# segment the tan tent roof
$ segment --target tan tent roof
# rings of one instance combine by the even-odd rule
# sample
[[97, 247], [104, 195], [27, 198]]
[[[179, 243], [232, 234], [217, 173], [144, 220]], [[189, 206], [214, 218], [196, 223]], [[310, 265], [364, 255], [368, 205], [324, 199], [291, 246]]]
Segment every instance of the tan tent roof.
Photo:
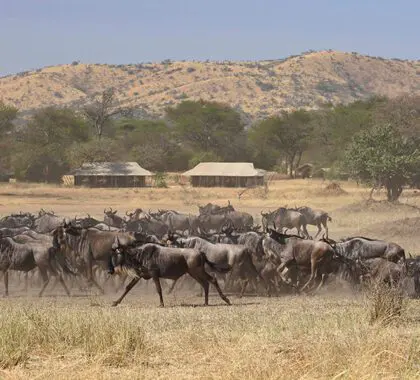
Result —
[[154, 175], [147, 170], [143, 169], [137, 162], [95, 162], [93, 163], [86, 163], [82, 164], [81, 168], [74, 170], [71, 174], [75, 176], [149, 176]]
[[203, 162], [186, 172], [182, 174], [185, 176], [218, 176], [241, 177], [260, 177], [264, 175], [255, 169], [253, 163], [239, 162]]

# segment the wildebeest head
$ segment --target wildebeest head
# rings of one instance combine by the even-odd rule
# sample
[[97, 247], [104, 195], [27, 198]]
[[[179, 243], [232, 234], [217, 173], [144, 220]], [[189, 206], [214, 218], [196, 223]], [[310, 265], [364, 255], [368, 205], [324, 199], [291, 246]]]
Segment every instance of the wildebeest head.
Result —
[[104, 214], [109, 217], [112, 218], [115, 214], [116, 216], [117, 210], [113, 211], [111, 206], [109, 209], [109, 210], [104, 209]]

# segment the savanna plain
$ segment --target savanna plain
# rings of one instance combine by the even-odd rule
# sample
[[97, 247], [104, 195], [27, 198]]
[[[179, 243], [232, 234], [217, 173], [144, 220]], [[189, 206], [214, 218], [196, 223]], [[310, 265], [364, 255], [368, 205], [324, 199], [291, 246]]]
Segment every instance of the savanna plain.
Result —
[[[372, 300], [366, 292], [355, 292], [344, 283], [331, 282], [319, 293], [312, 295], [266, 297], [250, 294], [241, 299], [231, 295], [232, 306], [225, 306], [217, 295], [212, 294], [209, 307], [202, 307], [203, 299], [197, 295], [198, 289], [178, 289], [171, 295], [164, 294], [166, 308], [159, 308], [154, 284], [139, 283], [118, 308], [111, 308], [111, 301], [118, 296], [111, 286], [105, 295], [81, 291], [76, 287], [72, 288], [72, 297], [66, 297], [59, 287], [47, 290], [44, 298], [25, 293], [18, 284], [10, 290], [11, 296], [0, 300], [0, 379], [80, 379], [143, 378], [166, 379], [391, 379], [420, 378], [420, 300], [405, 299], [401, 314], [386, 323], [371, 320]], [[239, 189], [198, 189], [172, 184], [166, 189], [89, 189], [17, 183], [0, 186], [0, 212], [1, 216], [21, 211], [36, 212], [43, 208], [67, 217], [91, 215], [102, 219], [104, 208], [111, 206], [121, 214], [138, 207], [146, 209], [169, 209], [197, 213], [197, 205], [212, 202], [224, 204], [229, 200], [236, 209], [250, 212], [259, 223], [260, 211], [273, 210], [280, 206], [306, 205], [328, 211], [333, 220], [330, 224], [330, 235], [333, 239], [359, 235], [394, 241], [404, 247], [407, 253], [420, 254], [420, 193], [413, 190], [404, 191], [398, 203], [387, 203], [382, 192], [374, 193], [374, 201], [368, 201], [370, 189], [348, 182], [340, 182], [341, 190], [327, 190], [328, 182], [312, 180], [280, 180], [270, 182], [267, 188], [250, 189], [241, 194]]]

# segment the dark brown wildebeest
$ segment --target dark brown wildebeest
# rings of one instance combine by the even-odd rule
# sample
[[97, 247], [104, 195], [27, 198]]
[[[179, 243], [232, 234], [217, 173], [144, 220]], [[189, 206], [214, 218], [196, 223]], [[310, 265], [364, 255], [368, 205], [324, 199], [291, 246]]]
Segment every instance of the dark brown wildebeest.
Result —
[[61, 249], [63, 253], [73, 261], [77, 261], [77, 265], [85, 275], [89, 286], [94, 285], [104, 294], [104, 289], [98, 284], [93, 275], [93, 266], [95, 263], [104, 268], [108, 266], [112, 251], [112, 245], [117, 235], [121, 244], [132, 245], [136, 244], [137, 241], [133, 234], [113, 231], [101, 231], [95, 228], [84, 229], [73, 225], [64, 223], [64, 225], [57, 228], [53, 233], [53, 244], [56, 249]]
[[156, 286], [160, 301], [160, 306], [164, 307], [160, 278], [171, 279], [176, 281], [182, 276], [187, 273], [199, 283], [204, 288], [205, 305], [208, 305], [209, 282], [213, 284], [218, 292], [220, 297], [229, 305], [231, 304], [229, 300], [223, 293], [220, 288], [216, 279], [211, 276], [205, 271], [204, 266], [206, 264], [216, 271], [223, 272], [230, 269], [208, 261], [205, 254], [196, 250], [192, 249], [164, 247], [149, 243], [139, 247], [128, 247], [120, 244], [119, 239], [116, 238], [113, 245], [113, 252], [108, 273], [125, 273], [132, 278], [121, 297], [113, 303], [113, 306], [117, 306], [142, 277], [147, 280], [152, 278]]
[[264, 252], [275, 265], [276, 263], [278, 273], [281, 274], [286, 268], [291, 270], [291, 266], [296, 267], [310, 268], [310, 276], [308, 280], [300, 290], [307, 289], [319, 274], [322, 276], [318, 289], [324, 284], [328, 272], [327, 268], [332, 261], [335, 254], [333, 247], [328, 243], [321, 241], [306, 240], [299, 236], [282, 234], [272, 229], [268, 229], [267, 237], [263, 241]]

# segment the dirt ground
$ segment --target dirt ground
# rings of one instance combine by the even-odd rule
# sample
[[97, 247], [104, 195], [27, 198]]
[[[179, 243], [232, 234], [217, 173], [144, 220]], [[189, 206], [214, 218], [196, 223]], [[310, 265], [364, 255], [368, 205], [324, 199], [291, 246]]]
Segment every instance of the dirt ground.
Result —
[[[36, 297], [39, 287], [35, 278], [30, 279], [32, 286], [29, 293], [24, 292], [22, 276], [13, 273], [9, 299], [1, 299], [0, 320], [0, 379], [46, 378], [63, 379], [153, 378], [212, 379], [281, 379], [344, 378], [371, 379], [420, 378], [420, 302], [406, 299], [403, 314], [399, 320], [386, 326], [369, 323], [370, 304], [366, 294], [353, 292], [346, 284], [332, 283], [318, 295], [262, 297], [251, 294], [241, 299], [229, 294], [234, 306], [228, 308], [214, 292], [210, 298], [210, 307], [202, 307], [203, 299], [197, 295], [199, 288], [180, 287], [171, 295], [166, 295], [167, 282], [164, 293], [165, 309], [158, 308], [158, 297], [152, 282], [143, 282], [132, 291], [118, 308], [109, 305], [120, 293], [115, 290], [118, 280], [109, 280], [106, 294], [102, 296], [93, 291], [88, 292], [73, 284], [70, 299], [59, 286], [48, 285], [44, 299]], [[28, 184], [9, 184], [0, 186], [0, 216], [25, 211], [53, 210], [64, 217], [91, 215], [102, 220], [104, 208], [111, 206], [121, 214], [138, 207], [146, 209], [175, 209], [185, 212], [197, 213], [197, 206], [211, 202], [225, 204], [228, 200], [239, 210], [250, 212], [259, 223], [261, 210], [273, 210], [280, 206], [308, 205], [328, 211], [333, 220], [329, 225], [331, 238], [359, 235], [391, 240], [400, 244], [413, 255], [420, 254], [419, 229], [420, 225], [420, 194], [412, 190], [405, 190], [398, 204], [390, 204], [384, 200], [384, 193], [374, 193], [374, 201], [367, 201], [370, 190], [349, 182], [341, 182], [342, 194], [326, 189], [328, 182], [308, 180], [281, 180], [270, 183], [268, 187], [248, 190], [240, 195], [240, 189], [196, 189], [174, 185], [167, 189], [87, 189]], [[310, 226], [309, 230], [313, 235], [317, 228]]]

